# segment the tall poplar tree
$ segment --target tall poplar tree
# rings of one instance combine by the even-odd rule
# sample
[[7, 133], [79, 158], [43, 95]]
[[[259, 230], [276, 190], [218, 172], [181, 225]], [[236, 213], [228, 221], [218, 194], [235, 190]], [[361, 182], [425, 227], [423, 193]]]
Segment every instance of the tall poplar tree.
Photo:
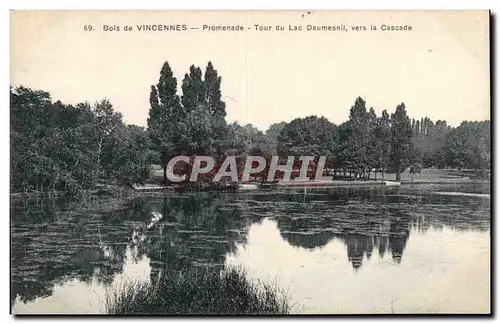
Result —
[[356, 174], [361, 170], [360, 174], [364, 174], [369, 163], [369, 152], [368, 147], [370, 143], [369, 124], [369, 114], [366, 108], [366, 101], [359, 96], [350, 110], [350, 114], [348, 124], [348, 149], [351, 151], [348, 158], [351, 160], [349, 164], [352, 166]]
[[390, 162], [390, 166], [396, 173], [396, 180], [400, 181], [402, 172], [409, 166], [412, 152], [412, 132], [410, 120], [407, 115], [404, 103], [397, 106], [396, 111], [391, 116], [391, 139]]
[[233, 148], [228, 146], [232, 141], [228, 138], [231, 136], [229, 128], [225, 119], [226, 115], [226, 103], [222, 100], [221, 85], [222, 78], [218, 74], [211, 61], [209, 61], [205, 70], [203, 83], [204, 87], [204, 103], [206, 108], [212, 117], [213, 137], [211, 151], [215, 159], [216, 159], [220, 164], [225, 156], [225, 152]]
[[191, 65], [189, 74], [185, 74], [182, 84], [182, 94], [181, 101], [182, 105], [187, 112], [193, 111], [198, 108], [198, 106], [205, 104], [205, 86], [204, 82], [202, 78], [202, 72], [200, 68], [193, 65]]
[[205, 92], [207, 107], [212, 115], [215, 116], [226, 117], [226, 106], [225, 102], [221, 100], [221, 89], [220, 91], [221, 83], [221, 78], [218, 74], [216, 70], [214, 69], [213, 65], [209, 60], [205, 73], [204, 80], [205, 88]]
[[375, 138], [377, 148], [374, 160], [374, 166], [382, 172], [382, 178], [384, 178], [384, 174], [387, 169], [389, 165], [390, 154], [391, 144], [391, 135], [390, 116], [385, 109], [377, 120], [377, 124], [373, 133], [373, 137]]
[[175, 152], [179, 132], [176, 130], [183, 125], [178, 124], [185, 117], [185, 112], [180, 103], [179, 97], [177, 94], [177, 80], [174, 76], [168, 62], [165, 62], [162, 67], [159, 80], [156, 86], [152, 84], [150, 95], [150, 106], [148, 122], [148, 130], [155, 150], [160, 154], [161, 164], [164, 175], [164, 183], [167, 183], [166, 168], [169, 159]]

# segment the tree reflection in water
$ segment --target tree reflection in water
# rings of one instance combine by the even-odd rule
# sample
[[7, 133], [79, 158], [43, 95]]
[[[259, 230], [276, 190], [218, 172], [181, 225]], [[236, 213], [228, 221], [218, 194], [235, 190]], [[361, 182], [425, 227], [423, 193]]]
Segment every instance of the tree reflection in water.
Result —
[[[63, 200], [35, 199], [11, 202], [11, 301], [18, 296], [23, 303], [51, 294], [55, 285], [75, 278], [87, 282], [94, 280], [104, 284], [110, 283], [115, 275], [123, 270], [127, 248], [131, 250], [136, 261], [147, 255], [150, 261], [152, 279], [193, 266], [222, 268], [227, 254], [236, 250], [236, 245], [245, 243], [249, 226], [268, 216], [276, 220], [281, 236], [291, 245], [311, 249], [319, 248], [336, 238], [345, 244], [348, 258], [354, 269], [360, 269], [365, 258], [390, 254], [395, 264], [404, 262], [403, 254], [411, 231], [425, 231], [445, 226], [460, 230], [489, 230], [489, 199], [431, 194], [428, 189], [337, 188], [312, 190], [305, 193], [301, 190], [287, 190], [267, 192], [173, 194], [162, 196], [139, 197], [120, 207], [109, 207], [110, 211], [97, 212], [92, 208], [76, 208]], [[149, 230], [144, 232], [144, 240], [132, 241], [132, 234], [141, 224], [145, 225], [150, 221], [152, 212], [162, 213], [163, 218]]]
[[[101, 283], [110, 283], [116, 273], [122, 271], [127, 247], [132, 247], [134, 261], [140, 260], [145, 254], [150, 260], [151, 276], [154, 281], [161, 271], [179, 271], [188, 266], [213, 267], [222, 267], [226, 252], [234, 250], [236, 242], [244, 243], [246, 231], [255, 218], [242, 216], [241, 208], [230, 196], [202, 193], [198, 194], [168, 197], [145, 197], [132, 200], [127, 207], [112, 212], [98, 213], [83, 212], [79, 213], [68, 211], [65, 204], [53, 204], [49, 201], [37, 200], [12, 204], [12, 276], [11, 302], [19, 295], [20, 301], [26, 303], [37, 298], [51, 295], [54, 285], [76, 278], [89, 283], [93, 279]], [[150, 230], [145, 233], [145, 240], [136, 244], [132, 243], [131, 236], [134, 229], [148, 221], [152, 211], [161, 212], [165, 217]]]
[[[412, 229], [421, 232], [431, 229], [441, 229], [445, 226], [458, 230], [488, 230], [490, 216], [488, 207], [489, 199], [483, 200], [475, 198], [444, 196], [416, 190], [407, 191], [399, 189], [388, 190], [383, 188], [372, 189], [348, 188], [333, 190], [314, 191], [308, 195], [292, 194], [285, 196], [288, 203], [281, 207], [282, 212], [276, 213], [275, 217], [282, 237], [291, 245], [309, 249], [321, 248], [334, 239], [338, 239], [345, 244], [348, 258], [355, 270], [361, 269], [364, 258], [371, 259], [374, 250], [378, 250], [378, 254], [381, 259], [388, 252], [396, 264], [402, 263], [403, 254]], [[261, 197], [262, 201], [267, 201], [267, 197]], [[281, 209], [274, 205], [269, 208]]]

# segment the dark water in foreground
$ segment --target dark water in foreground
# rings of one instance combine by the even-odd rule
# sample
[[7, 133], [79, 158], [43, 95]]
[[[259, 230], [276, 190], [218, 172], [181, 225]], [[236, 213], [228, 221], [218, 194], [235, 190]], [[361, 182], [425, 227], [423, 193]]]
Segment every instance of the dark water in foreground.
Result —
[[[96, 201], [90, 204], [76, 206], [64, 201], [36, 200], [13, 202], [11, 206], [11, 299], [14, 313], [97, 313], [102, 312], [106, 289], [120, 286], [126, 280], [155, 280], [159, 274], [194, 266], [221, 268], [228, 265], [244, 265], [250, 276], [275, 283], [288, 291], [298, 313], [352, 313], [465, 312], [488, 313], [490, 309], [490, 206], [489, 186], [426, 186], [418, 188], [347, 188], [228, 193], [207, 193], [143, 197], [131, 200], [124, 206], [113, 207], [112, 201]], [[144, 235], [131, 239], [135, 227], [149, 222], [153, 212], [163, 213], [164, 219], [155, 225]], [[96, 213], [96, 207], [108, 209]]]

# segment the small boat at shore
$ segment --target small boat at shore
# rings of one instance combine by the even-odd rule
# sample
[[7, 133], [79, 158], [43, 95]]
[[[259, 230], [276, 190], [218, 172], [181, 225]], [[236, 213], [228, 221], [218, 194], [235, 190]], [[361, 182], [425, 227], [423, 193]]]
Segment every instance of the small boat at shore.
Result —
[[185, 183], [174, 187], [174, 191], [177, 192], [202, 191], [233, 191], [239, 189], [238, 183]]
[[258, 189], [258, 186], [255, 184], [239, 184], [238, 187], [238, 189], [247, 190], [254, 190]]
[[392, 186], [390, 187], [396, 186], [400, 186], [401, 184], [401, 182], [391, 181], [385, 181], [385, 186]]

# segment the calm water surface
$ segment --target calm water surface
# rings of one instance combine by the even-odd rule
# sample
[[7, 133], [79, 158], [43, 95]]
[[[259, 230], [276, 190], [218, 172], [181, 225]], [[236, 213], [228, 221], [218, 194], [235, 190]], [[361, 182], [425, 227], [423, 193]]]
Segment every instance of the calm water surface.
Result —
[[[193, 266], [222, 268], [231, 265], [246, 267], [249, 276], [273, 283], [287, 291], [294, 303], [293, 311], [297, 313], [406, 313], [410, 312], [441, 313], [489, 313], [490, 306], [490, 186], [429, 186], [410, 188], [347, 188], [220, 193], [174, 194], [136, 198], [123, 205], [104, 199], [78, 205], [62, 200], [35, 200], [13, 201], [11, 205], [11, 300], [14, 313], [102, 313], [107, 288], [118, 288], [127, 280], [153, 281], [161, 274]], [[134, 229], [141, 224], [148, 224], [154, 212], [162, 213], [164, 219], [156, 224], [142, 237], [133, 239]]]

